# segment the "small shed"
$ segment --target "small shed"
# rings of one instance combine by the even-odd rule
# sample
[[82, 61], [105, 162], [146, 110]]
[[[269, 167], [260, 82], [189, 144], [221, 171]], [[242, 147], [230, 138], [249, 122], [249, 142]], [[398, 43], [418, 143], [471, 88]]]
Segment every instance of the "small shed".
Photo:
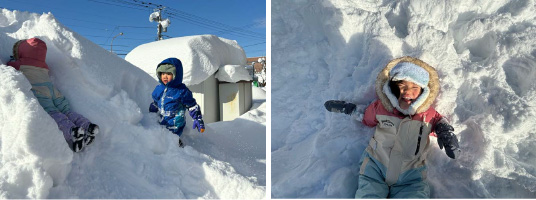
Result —
[[219, 92], [218, 81], [215, 77], [215, 75], [211, 75], [204, 81], [198, 84], [187, 86], [192, 91], [193, 95], [200, 107], [202, 112], [204, 123], [208, 123], [220, 121], [221, 114], [216, 111], [220, 111], [219, 106], [219, 95], [218, 97]]
[[252, 78], [249, 74], [245, 66], [237, 65], [227, 65], [220, 68], [216, 74], [216, 78], [218, 79], [219, 83], [219, 97], [220, 119], [222, 121], [229, 121], [233, 120], [246, 112], [251, 108], [252, 104]]

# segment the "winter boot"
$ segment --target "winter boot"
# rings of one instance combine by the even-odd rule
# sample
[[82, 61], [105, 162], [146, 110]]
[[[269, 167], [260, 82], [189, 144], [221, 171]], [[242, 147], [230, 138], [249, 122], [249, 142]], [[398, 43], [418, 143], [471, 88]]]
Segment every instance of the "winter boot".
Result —
[[99, 132], [99, 126], [95, 124], [91, 123], [88, 128], [87, 132], [87, 136], [84, 140], [85, 146], [87, 146], [91, 144], [94, 141], [95, 137]]
[[84, 138], [85, 132], [83, 128], [79, 127], [74, 127], [71, 129], [71, 133], [73, 144], [72, 149], [74, 152], [78, 152], [82, 151], [85, 145]]
[[179, 138], [178, 144], [180, 148], [184, 148], [184, 145], [181, 139]]

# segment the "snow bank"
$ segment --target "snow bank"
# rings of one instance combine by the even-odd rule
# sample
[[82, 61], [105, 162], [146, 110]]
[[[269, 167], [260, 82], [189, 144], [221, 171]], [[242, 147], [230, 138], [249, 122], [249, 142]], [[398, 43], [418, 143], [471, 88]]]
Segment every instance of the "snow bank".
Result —
[[219, 68], [218, 72], [216, 72], [215, 78], [219, 80], [220, 81], [235, 83], [239, 81], [251, 81], [252, 79], [251, 75], [249, 73], [245, 67], [246, 66], [240, 65], [226, 65]]
[[[252, 181], [260, 183], [264, 183], [266, 180], [265, 174], [259, 174], [258, 171], [264, 171], [266, 167], [266, 141], [259, 139], [266, 136], [261, 132], [250, 132], [253, 130], [265, 129], [265, 123], [256, 123], [266, 118], [266, 107], [264, 102], [253, 106], [259, 108], [250, 111], [233, 120], [234, 123], [219, 122], [211, 123], [211, 128], [218, 130], [227, 130], [217, 134], [194, 134], [186, 136], [190, 143], [198, 147], [199, 152], [206, 153], [219, 160], [225, 160], [232, 164], [235, 170], [240, 174], [244, 174]], [[236, 124], [240, 124], [240, 127], [236, 127]], [[246, 154], [252, 156], [240, 156]], [[237, 140], [241, 142], [236, 143]], [[231, 140], [227, 138], [232, 138]]]
[[364, 105], [375, 99], [374, 82], [378, 73], [390, 59], [408, 55], [420, 58], [438, 70], [441, 83], [440, 93], [434, 107], [451, 121], [456, 131], [463, 153], [459, 160], [451, 160], [438, 148], [434, 137], [428, 160], [428, 178], [433, 198], [536, 198], [536, 151], [533, 147], [536, 141], [535, 125], [536, 85], [533, 80], [536, 74], [536, 4], [535, 0], [513, 1], [438, 1], [314, 1], [272, 1], [272, 101], [277, 103], [272, 104], [272, 197], [299, 198], [351, 198], [355, 193], [359, 168], [358, 161], [374, 130], [341, 114], [328, 113], [322, 105], [326, 100], [338, 99]]
[[[168, 198], [173, 199], [190, 198], [226, 198], [257, 199], [265, 197], [265, 183], [253, 179], [266, 176], [264, 171], [257, 171], [258, 167], [236, 166], [235, 160], [220, 160], [213, 157], [214, 152], [200, 153], [192, 142], [185, 138], [186, 148], [177, 148], [177, 137], [158, 124], [156, 114], [147, 112], [151, 99], [150, 94], [157, 84], [156, 80], [142, 70], [66, 28], [55, 19], [52, 14], [38, 14], [2, 9], [0, 16], [0, 86], [0, 198]], [[101, 127], [101, 132], [92, 145], [80, 153], [72, 153], [53, 119], [42, 109], [30, 90], [31, 86], [22, 74], [5, 64], [12, 52], [12, 45], [18, 40], [37, 36], [48, 44], [47, 61], [53, 83], [68, 99], [73, 110], [82, 114]], [[205, 135], [217, 135], [234, 131], [215, 129], [207, 123]], [[188, 120], [185, 136], [199, 134], [190, 129], [192, 122]], [[259, 157], [255, 151], [243, 156], [263, 160], [265, 156]], [[259, 128], [256, 134], [265, 134], [261, 128], [264, 122], [252, 122]], [[241, 127], [241, 122], [229, 122], [228, 127]], [[233, 144], [234, 138], [221, 137], [223, 142]], [[190, 74], [191, 79], [196, 79], [195, 74]], [[199, 140], [199, 146], [207, 141]]]
[[[40, 106], [33, 95], [30, 91], [31, 85], [24, 76], [13, 68], [5, 65], [0, 65], [0, 96], [3, 97], [0, 106], [0, 128], [3, 132], [0, 136], [0, 163], [0, 198], [46, 198], [54, 182], [63, 182], [70, 170], [73, 154], [67, 145], [55, 145], [65, 143], [62, 134], [58, 129], [53, 120], [48, 115]], [[41, 143], [44, 145], [32, 145], [36, 143]]]
[[168, 39], [149, 43], [141, 45], [135, 48], [125, 56], [126, 60], [138, 67], [155, 78], [156, 66], [166, 58], [175, 57], [182, 61], [184, 73], [182, 82], [188, 86], [198, 84], [216, 72], [221, 66], [228, 65], [246, 65], [246, 58], [244, 50], [240, 47], [236, 41], [218, 37], [213, 35], [200, 35], [198, 36], [188, 36]]

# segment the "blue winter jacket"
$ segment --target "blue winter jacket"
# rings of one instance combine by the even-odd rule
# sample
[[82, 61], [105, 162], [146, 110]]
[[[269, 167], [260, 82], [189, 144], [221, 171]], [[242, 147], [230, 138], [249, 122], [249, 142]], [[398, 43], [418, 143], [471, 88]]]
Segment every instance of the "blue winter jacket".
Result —
[[156, 86], [152, 94], [152, 98], [159, 108], [158, 112], [161, 116], [160, 124], [168, 126], [166, 127], [172, 131], [179, 130], [183, 126], [185, 126], [185, 110], [197, 104], [195, 99], [193, 98], [192, 93], [182, 82], [183, 72], [182, 62], [176, 58], [168, 58], [160, 63], [157, 67], [163, 64], [172, 64], [176, 69], [176, 77], [173, 77], [173, 80], [164, 85], [158, 76], [160, 84]]

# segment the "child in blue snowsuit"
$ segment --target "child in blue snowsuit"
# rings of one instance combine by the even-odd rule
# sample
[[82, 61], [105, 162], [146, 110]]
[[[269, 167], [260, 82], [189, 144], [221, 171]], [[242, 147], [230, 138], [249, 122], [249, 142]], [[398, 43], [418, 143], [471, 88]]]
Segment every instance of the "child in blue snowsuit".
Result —
[[[199, 132], [204, 132], [205, 129], [200, 108], [193, 97], [191, 91], [182, 83], [183, 69], [181, 61], [176, 58], [169, 58], [162, 61], [157, 67], [156, 72], [160, 84], [156, 86], [152, 94], [153, 102], [150, 104], [149, 111], [158, 113], [160, 117], [160, 124], [165, 125], [168, 130], [180, 137], [186, 124], [185, 119], [185, 110], [188, 109], [189, 113], [193, 120], [193, 129], [197, 128]], [[183, 147], [182, 141], [179, 137], [179, 146]]]

